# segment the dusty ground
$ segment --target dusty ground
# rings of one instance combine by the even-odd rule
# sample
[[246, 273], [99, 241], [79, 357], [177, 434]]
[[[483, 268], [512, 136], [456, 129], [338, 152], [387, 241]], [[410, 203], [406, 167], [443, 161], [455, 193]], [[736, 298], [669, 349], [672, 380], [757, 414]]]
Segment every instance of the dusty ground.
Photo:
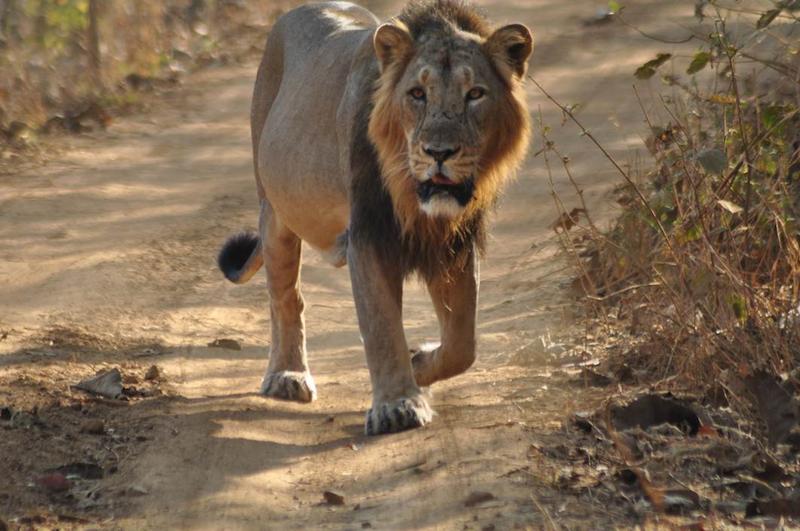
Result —
[[[363, 437], [363, 414], [369, 404], [369, 384], [346, 270], [329, 268], [312, 250], [304, 254], [303, 276], [309, 349], [320, 397], [314, 404], [302, 405], [268, 400], [256, 394], [266, 362], [269, 323], [264, 277], [240, 287], [225, 283], [213, 264], [217, 250], [227, 234], [256, 224], [257, 207], [249, 147], [248, 110], [255, 65], [208, 70], [190, 78], [182, 89], [165, 96], [152, 113], [118, 121], [105, 133], [67, 139], [62, 156], [40, 169], [0, 177], [0, 405], [31, 413], [41, 425], [6, 422], [0, 430], [1, 471], [11, 479], [0, 486], [0, 518], [22, 525], [90, 525], [135, 529], [300, 528], [442, 528], [497, 529], [562, 526], [573, 528], [623, 527], [642, 520], [626, 506], [606, 503], [587, 490], [565, 490], [557, 450], [569, 444], [569, 413], [596, 408], [604, 395], [576, 384], [563, 364], [579, 362], [592, 354], [559, 356], [577, 342], [565, 263], [557, 257], [550, 225], [556, 216], [542, 159], [531, 156], [497, 211], [488, 257], [482, 265], [479, 362], [467, 374], [433, 387], [436, 419], [427, 429], [378, 438]], [[494, 20], [526, 22], [537, 36], [531, 73], [565, 104], [580, 103], [578, 117], [622, 161], [631, 161], [645, 129], [632, 89], [634, 68], [662, 50], [690, 53], [692, 48], [663, 45], [618, 24], [586, 24], [606, 2], [530, 0], [523, 3], [481, 1]], [[530, 108], [553, 127], [552, 137], [569, 157], [593, 211], [601, 219], [611, 211], [603, 196], [617, 177], [596, 151], [532, 86], [529, 91]], [[691, 24], [692, 2], [645, 1], [629, 6], [626, 18], [651, 34], [675, 36], [684, 32], [673, 21]], [[119, 367], [137, 393], [126, 402], [91, 399], [68, 386], [110, 366]], [[421, 287], [407, 285], [405, 324], [410, 343], [435, 340], [435, 318]], [[91, 461], [105, 468], [103, 480], [76, 481], [72, 491], [54, 493], [36, 482], [47, 470], [75, 461]], [[241, 350], [208, 347], [209, 342], [223, 337], [239, 341]], [[321, 504], [326, 489], [343, 494], [344, 506]], [[556, 174], [556, 187], [574, 207], [567, 177]], [[370, 4], [383, 17], [398, 11], [396, 2]], [[162, 377], [144, 381], [145, 370], [156, 363]], [[100, 433], [87, 433], [87, 420], [102, 420]]]

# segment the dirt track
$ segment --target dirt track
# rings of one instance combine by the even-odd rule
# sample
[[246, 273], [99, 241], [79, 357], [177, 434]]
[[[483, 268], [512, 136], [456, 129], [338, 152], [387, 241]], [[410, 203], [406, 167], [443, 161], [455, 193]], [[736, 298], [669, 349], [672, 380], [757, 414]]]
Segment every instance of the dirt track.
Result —
[[[561, 348], [547, 342], [581, 335], [571, 327], [567, 277], [548, 228], [556, 216], [542, 159], [531, 157], [499, 207], [482, 273], [478, 364], [464, 376], [434, 385], [432, 403], [438, 414], [430, 428], [379, 438], [363, 437], [363, 414], [369, 405], [369, 383], [346, 270], [329, 268], [311, 249], [304, 253], [303, 280], [310, 359], [320, 398], [310, 406], [267, 400], [256, 393], [265, 367], [269, 324], [264, 276], [242, 287], [225, 283], [213, 264], [217, 249], [228, 233], [256, 225], [257, 205], [249, 144], [248, 109], [255, 66], [216, 68], [194, 76], [153, 113], [116, 122], [107, 134], [71, 139], [62, 158], [37, 171], [0, 178], [0, 326], [13, 331], [0, 346], [0, 366], [8, 379], [26, 373], [47, 374], [64, 388], [75, 374], [93, 373], [99, 358], [83, 355], [78, 341], [73, 355], [40, 361], [23, 353], [53, 329], [81, 331], [99, 339], [95, 349], [159, 344], [163, 354], [147, 359], [162, 367], [173, 397], [120, 414], [149, 422], [148, 438], [107, 483], [112, 494], [127, 485], [139, 485], [147, 494], [122, 500], [108, 511], [116, 526], [133, 529], [302, 528], [360, 528], [365, 521], [375, 528], [483, 528], [544, 527], [553, 520], [579, 529], [609, 525], [623, 516], [586, 500], [560, 495], [547, 462], [534, 455], [541, 444], [557, 444], [564, 419], [570, 411], [591, 409], [598, 399], [555, 373]], [[521, 21], [532, 27], [537, 41], [531, 73], [565, 104], [580, 103], [579, 118], [615, 154], [628, 161], [645, 129], [632, 89], [632, 70], [658, 52], [676, 48], [650, 41], [618, 24], [583, 25], [604, 2], [531, 0], [523, 4], [481, 2], [495, 21]], [[561, 127], [561, 115], [531, 86], [529, 100], [533, 113], [540, 109], [560, 150], [569, 155], [594, 214], [602, 218], [610, 211], [603, 196], [617, 176], [573, 126]], [[625, 18], [658, 36], [683, 33], [667, 20], [690, 21], [693, 3], [647, 0], [629, 8]], [[437, 340], [435, 317], [421, 287], [407, 285], [404, 316], [409, 344]], [[244, 345], [241, 351], [206, 347], [215, 338], [235, 338]], [[345, 507], [320, 504], [325, 489], [344, 493]], [[472, 492], [489, 492], [495, 498], [467, 508], [464, 503]], [[381, 17], [397, 11], [396, 4], [372, 5]], [[571, 198], [568, 183], [558, 171], [556, 188]]]

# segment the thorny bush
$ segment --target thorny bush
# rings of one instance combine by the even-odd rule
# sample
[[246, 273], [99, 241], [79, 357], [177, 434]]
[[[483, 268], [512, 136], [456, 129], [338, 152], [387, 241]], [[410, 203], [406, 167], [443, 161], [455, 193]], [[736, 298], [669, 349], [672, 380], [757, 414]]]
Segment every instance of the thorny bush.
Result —
[[[696, 13], [707, 30], [693, 35], [703, 45], [691, 59], [661, 54], [634, 73], [641, 79], [655, 76], [668, 65], [687, 74], [660, 76], [672, 95], [662, 98], [666, 124], [646, 117], [652, 131], [646, 144], [654, 162], [647, 173], [635, 175], [622, 169], [626, 181], [616, 191], [622, 212], [609, 232], [581, 223], [567, 233], [576, 219], [564, 210], [562, 238], [576, 260], [582, 287], [594, 316], [619, 315], [627, 326], [635, 346], [620, 353], [611, 361], [652, 379], [676, 377], [687, 386], [709, 391], [735, 405], [739, 398], [730, 382], [766, 372], [800, 386], [800, 106], [800, 18], [800, 2], [778, 2], [762, 12], [748, 9], [745, 2], [700, 2]], [[555, 150], [545, 135], [546, 150]]]

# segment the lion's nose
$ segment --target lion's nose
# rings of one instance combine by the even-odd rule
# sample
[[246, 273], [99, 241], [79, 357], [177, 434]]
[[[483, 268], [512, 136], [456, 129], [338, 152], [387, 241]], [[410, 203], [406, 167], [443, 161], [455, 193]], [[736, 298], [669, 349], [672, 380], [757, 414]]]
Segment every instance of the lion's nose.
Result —
[[450, 158], [460, 151], [460, 147], [436, 146], [426, 145], [428, 146], [423, 146], [423, 151], [428, 155], [432, 157], [436, 162], [441, 163]]

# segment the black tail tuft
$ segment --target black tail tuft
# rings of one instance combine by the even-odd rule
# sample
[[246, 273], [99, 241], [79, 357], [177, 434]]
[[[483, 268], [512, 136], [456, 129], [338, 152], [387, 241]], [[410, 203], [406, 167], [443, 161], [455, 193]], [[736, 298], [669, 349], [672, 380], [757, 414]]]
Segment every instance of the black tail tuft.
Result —
[[259, 237], [257, 233], [253, 232], [242, 232], [231, 237], [226, 241], [219, 253], [217, 260], [218, 266], [228, 280], [236, 283], [239, 281], [242, 270], [253, 252], [259, 244]]

